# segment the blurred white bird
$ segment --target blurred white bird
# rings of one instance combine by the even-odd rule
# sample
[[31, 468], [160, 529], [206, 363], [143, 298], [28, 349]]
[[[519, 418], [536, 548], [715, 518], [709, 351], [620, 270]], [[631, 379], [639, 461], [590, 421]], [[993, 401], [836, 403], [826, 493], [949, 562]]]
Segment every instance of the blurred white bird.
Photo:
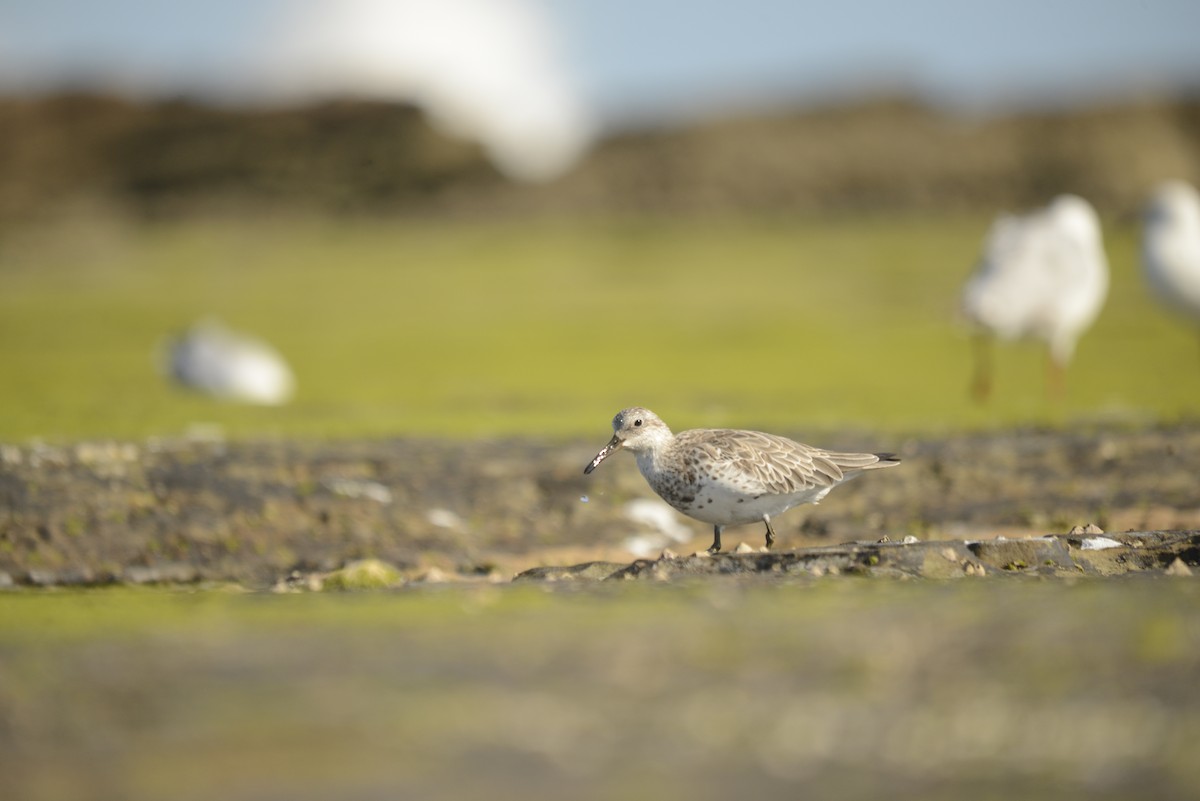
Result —
[[288, 402], [294, 391], [295, 381], [291, 370], [282, 357], [268, 344], [256, 338], [230, 330], [216, 320], [205, 320], [195, 324], [185, 332], [166, 344], [162, 367], [169, 376], [183, 385], [221, 399], [261, 405], [278, 405]]
[[1156, 295], [1168, 306], [1200, 322], [1200, 192], [1184, 181], [1169, 181], [1161, 184], [1155, 189], [1145, 209], [1142, 237], [1142, 260], [1145, 278]]
[[966, 283], [962, 297], [962, 313], [980, 331], [976, 339], [976, 365], [971, 391], [978, 400], [985, 400], [991, 392], [991, 339], [1009, 340], [1034, 336], [1048, 345], [1048, 391], [1054, 398], [1062, 395], [1063, 373], [1073, 354], [1078, 338], [1095, 320], [1107, 296], [1109, 277], [1098, 215], [1087, 201], [1075, 195], [1060, 195], [1046, 207], [1022, 216], [1003, 215], [993, 223], [974, 273]]

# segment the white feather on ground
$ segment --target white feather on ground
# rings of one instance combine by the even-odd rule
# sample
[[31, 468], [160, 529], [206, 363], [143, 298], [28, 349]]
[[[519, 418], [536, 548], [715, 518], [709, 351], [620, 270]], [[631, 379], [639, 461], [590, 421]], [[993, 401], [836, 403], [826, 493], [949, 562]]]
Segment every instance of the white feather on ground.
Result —
[[638, 557], [646, 557], [660, 551], [672, 542], [685, 543], [692, 539], [693, 533], [689, 528], [680, 522], [675, 512], [669, 507], [656, 500], [648, 499], [636, 499], [623, 506], [624, 516], [631, 522], [649, 528], [650, 532], [630, 536], [623, 541], [623, 547]]
[[1080, 336], [1095, 321], [1107, 296], [1109, 277], [1098, 214], [1086, 200], [1074, 195], [1060, 195], [1044, 208], [1022, 216], [1005, 215], [994, 221], [975, 271], [966, 283], [962, 297], [963, 314], [982, 335], [974, 386], [976, 396], [986, 397], [990, 389], [991, 378], [986, 339], [1012, 340], [1032, 337], [1047, 343], [1054, 382], [1071, 360]]

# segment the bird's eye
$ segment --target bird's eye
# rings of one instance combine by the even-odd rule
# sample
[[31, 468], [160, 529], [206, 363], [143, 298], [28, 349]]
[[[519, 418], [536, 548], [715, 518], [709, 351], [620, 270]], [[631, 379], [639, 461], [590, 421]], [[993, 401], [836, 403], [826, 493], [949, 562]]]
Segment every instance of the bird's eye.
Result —
[[635, 427], [639, 427], [641, 426], [643, 421], [641, 419], [637, 419], [633, 422]]

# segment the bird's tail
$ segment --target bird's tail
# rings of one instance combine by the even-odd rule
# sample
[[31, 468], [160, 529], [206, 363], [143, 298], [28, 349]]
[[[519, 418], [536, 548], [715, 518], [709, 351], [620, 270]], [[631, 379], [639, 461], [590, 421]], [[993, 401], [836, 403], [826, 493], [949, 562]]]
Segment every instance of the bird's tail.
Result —
[[890, 453], [877, 453], [872, 455], [877, 458], [877, 461], [864, 467], [863, 469], [872, 469], [896, 466], [900, 464], [902, 460], [896, 454]]
[[887, 453], [849, 453], [828, 452], [824, 455], [842, 471], [855, 471], [873, 469], [893, 466], [899, 464], [901, 460], [895, 454]]

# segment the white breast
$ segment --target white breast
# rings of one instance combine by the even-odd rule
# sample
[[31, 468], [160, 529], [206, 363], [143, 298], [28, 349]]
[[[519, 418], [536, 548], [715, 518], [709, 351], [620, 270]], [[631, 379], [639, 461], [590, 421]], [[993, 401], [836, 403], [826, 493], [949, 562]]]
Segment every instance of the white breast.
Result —
[[1143, 231], [1142, 256], [1144, 272], [1147, 282], [1158, 297], [1167, 304], [1189, 315], [1200, 317], [1200, 193], [1186, 183], [1174, 181], [1160, 185], [1153, 195], [1147, 207]]

